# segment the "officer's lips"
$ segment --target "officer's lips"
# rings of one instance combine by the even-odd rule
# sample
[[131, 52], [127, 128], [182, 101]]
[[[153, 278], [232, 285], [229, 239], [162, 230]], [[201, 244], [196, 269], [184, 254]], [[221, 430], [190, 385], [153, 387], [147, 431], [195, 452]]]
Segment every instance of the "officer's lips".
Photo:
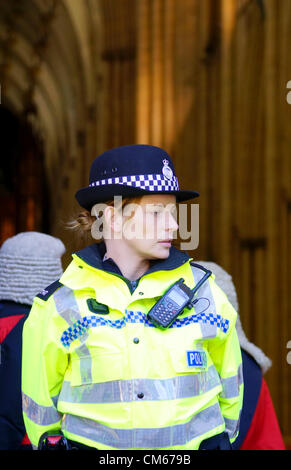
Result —
[[172, 243], [172, 239], [167, 239], [169, 240], [161, 240], [157, 242], [161, 244], [164, 246], [170, 247]]

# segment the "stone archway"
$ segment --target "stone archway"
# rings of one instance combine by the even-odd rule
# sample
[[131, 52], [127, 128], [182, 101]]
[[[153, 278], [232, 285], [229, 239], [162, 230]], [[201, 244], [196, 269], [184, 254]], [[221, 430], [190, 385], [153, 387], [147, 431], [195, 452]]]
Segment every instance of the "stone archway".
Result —
[[73, 194], [78, 187], [87, 184], [87, 171], [91, 160], [95, 155], [99, 145], [96, 112], [99, 89], [98, 84], [100, 38], [101, 33], [98, 0], [86, 0], [81, 2], [77, 0], [13, 0], [0, 3], [0, 63], [1, 85], [1, 106], [27, 125], [43, 144], [44, 163], [43, 170], [48, 183], [48, 191], [47, 198], [50, 202], [51, 208], [50, 222], [47, 228], [49, 232], [58, 236], [63, 231], [57, 221], [64, 219], [71, 210]]

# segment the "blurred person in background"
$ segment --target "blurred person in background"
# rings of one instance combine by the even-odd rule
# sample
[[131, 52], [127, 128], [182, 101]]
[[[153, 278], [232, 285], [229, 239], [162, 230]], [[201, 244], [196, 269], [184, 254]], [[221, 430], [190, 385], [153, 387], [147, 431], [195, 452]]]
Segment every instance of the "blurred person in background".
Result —
[[23, 232], [5, 240], [0, 249], [0, 366], [0, 450], [26, 450], [32, 448], [26, 434], [22, 414], [21, 381], [22, 333], [24, 323], [28, 316], [34, 297], [48, 285], [57, 280], [62, 274], [61, 258], [65, 251], [65, 247], [61, 240], [52, 236], [37, 232]]
[[271, 361], [259, 347], [249, 341], [243, 329], [239, 314], [239, 308], [236, 290], [230, 274], [225, 271], [222, 267], [213, 262], [198, 261], [198, 263], [211, 270], [215, 277], [215, 281], [225, 293], [238, 314], [236, 324], [236, 328], [241, 348], [243, 364], [244, 392], [243, 405], [240, 423], [240, 430], [237, 438], [232, 445], [234, 450], [286, 450], [269, 389], [266, 381], [264, 375], [272, 365]]

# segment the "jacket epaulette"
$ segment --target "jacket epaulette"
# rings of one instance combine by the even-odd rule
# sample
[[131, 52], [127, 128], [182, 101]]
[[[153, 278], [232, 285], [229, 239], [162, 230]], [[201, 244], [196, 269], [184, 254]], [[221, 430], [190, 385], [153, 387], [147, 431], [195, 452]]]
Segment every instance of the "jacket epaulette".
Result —
[[47, 301], [52, 294], [59, 288], [63, 286], [63, 284], [58, 281], [60, 280], [57, 280], [41, 291], [36, 297], [39, 298], [44, 301]]

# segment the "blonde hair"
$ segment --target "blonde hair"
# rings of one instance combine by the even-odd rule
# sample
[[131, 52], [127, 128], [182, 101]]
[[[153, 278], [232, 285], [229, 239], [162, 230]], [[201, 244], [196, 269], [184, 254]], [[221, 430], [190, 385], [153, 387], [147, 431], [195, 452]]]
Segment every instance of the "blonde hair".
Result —
[[[92, 225], [96, 221], [96, 217], [92, 215], [88, 210], [82, 209], [66, 223], [66, 229], [75, 232], [78, 237], [79, 241], [86, 242], [92, 242], [93, 238], [91, 233]], [[134, 203], [138, 204], [143, 196], [137, 197], [130, 197], [122, 198], [122, 205], [117, 209], [123, 211], [127, 204]], [[114, 206], [114, 199], [102, 203], [108, 206]], [[97, 243], [103, 242], [103, 237], [98, 240], [93, 240]], [[101, 233], [103, 229], [103, 222], [100, 227]], [[103, 216], [104, 210], [102, 214], [99, 218]], [[134, 216], [132, 214], [130, 217]]]

